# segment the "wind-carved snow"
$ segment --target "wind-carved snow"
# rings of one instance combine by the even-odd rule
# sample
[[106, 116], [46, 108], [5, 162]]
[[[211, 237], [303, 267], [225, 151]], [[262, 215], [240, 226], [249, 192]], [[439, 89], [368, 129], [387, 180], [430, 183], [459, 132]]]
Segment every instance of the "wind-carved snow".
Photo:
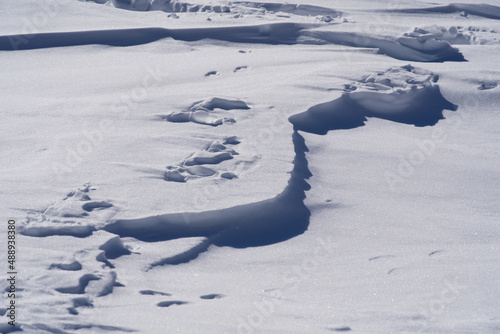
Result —
[[[19, 224], [20, 233], [28, 237], [43, 237], [46, 244], [56, 243], [57, 252], [44, 252], [45, 261], [20, 284], [24, 307], [34, 318], [16, 329], [0, 323], [0, 333], [23, 329], [29, 333], [102, 332], [131, 332], [144, 330], [142, 322], [133, 329], [98, 324], [85, 320], [109, 306], [110, 295], [114, 307], [125, 307], [116, 301], [123, 296], [120, 292], [132, 292], [145, 303], [137, 307], [164, 312], [175, 312], [183, 308], [193, 308], [226, 297], [211, 288], [188, 299], [176, 294], [177, 288], [151, 279], [157, 275], [168, 282], [173, 271], [185, 273], [183, 266], [168, 268], [197, 260], [202, 268], [206, 256], [225, 254], [229, 250], [218, 247], [257, 247], [285, 241], [307, 231], [313, 206], [307, 207], [304, 200], [311, 175], [306, 157], [308, 150], [300, 131], [323, 135], [329, 131], [364, 126], [371, 117], [418, 126], [431, 126], [443, 119], [443, 109], [456, 110], [456, 106], [443, 97], [438, 85], [439, 75], [410, 65], [371, 74], [344, 86], [344, 95], [311, 101], [309, 110], [290, 117], [295, 158], [288, 186], [278, 196], [262, 201], [216, 210], [174, 213], [175, 208], [165, 205], [164, 214], [139, 218], [111, 220], [118, 210], [118, 199], [99, 198], [88, 183], [43, 210], [29, 213], [26, 221]], [[494, 50], [498, 43], [497, 31], [486, 27], [491, 20], [500, 18], [499, 6], [456, 4], [418, 9], [401, 9], [401, 13], [427, 13], [431, 20], [418, 21], [406, 14], [400, 16], [412, 22], [394, 35], [377, 34], [371, 31], [359, 32], [343, 31], [344, 25], [335, 20], [343, 14], [333, 9], [317, 6], [245, 1], [200, 5], [180, 1], [158, 0], [152, 1], [94, 0], [133, 10], [163, 10], [183, 19], [173, 13], [206, 13], [218, 18], [290, 19], [304, 21], [336, 22], [332, 25], [322, 24], [277, 23], [240, 26], [217, 22], [221, 27], [178, 29], [148, 28], [65, 32], [40, 28], [43, 32], [0, 36], [0, 50], [31, 50], [94, 44], [121, 47], [146, 44], [169, 39], [189, 42], [180, 44], [199, 47], [205, 43], [188, 43], [205, 39], [227, 42], [208, 42], [210, 48], [236, 46], [231, 43], [246, 43], [280, 45], [308, 44], [311, 50], [320, 45], [323, 51], [342, 52], [349, 56], [363, 54], [393, 64], [398, 62], [387, 58], [424, 62], [465, 61], [464, 57], [454, 45], [489, 45], [480, 51]], [[237, 183], [245, 178], [234, 166], [244, 157], [248, 137], [222, 136], [234, 133], [228, 130], [244, 125], [238, 117], [251, 117], [260, 111], [242, 100], [216, 98], [195, 102], [186, 109], [160, 118], [180, 124], [154, 124], [160, 127], [191, 127], [212, 133], [207, 141], [186, 154], [180, 162], [162, 169], [166, 164], [160, 161], [159, 173], [167, 181]], [[255, 60], [228, 63], [228, 68], [205, 66], [196, 75], [210, 84], [229, 76], [224, 74], [233, 70], [239, 75], [258, 74], [262, 64]], [[387, 263], [388, 267], [380, 269], [385, 278], [401, 280], [401, 273], [409, 269], [391, 260], [403, 258], [394, 251], [373, 249], [367, 259], [375, 264]], [[481, 98], [498, 94], [499, 81], [493, 73], [490, 77], [474, 77], [466, 82]], [[360, 327], [367, 324], [354, 317], [353, 323], [315, 324], [334, 332], [363, 331]], [[445, 263], [449, 245], [436, 245], [424, 252], [426, 257]], [[472, 69], [458, 64], [447, 64], [442, 67], [449, 80], [452, 69], [465, 69], [457, 77]], [[475, 48], [463, 46], [473, 66], [479, 52]], [[148, 277], [139, 285], [130, 281], [137, 273], [128, 276], [127, 269]], [[489, 323], [467, 324], [469, 330], [477, 324], [483, 328], [498, 328], [492, 317]], [[32, 52], [3, 53], [5, 58], [36, 54]], [[191, 185], [167, 183], [160, 179], [157, 184], [185, 188]], [[54, 52], [63, 54], [74, 50], [46, 50], [40, 53]], [[472, 289], [460, 296], [465, 300], [476, 291]], [[267, 49], [260, 44], [251, 56]], [[457, 18], [462, 25], [449, 21], [450, 16]], [[45, 317], [57, 322], [45, 325]], [[0, 316], [4, 317], [6, 309], [0, 307]], [[432, 20], [445, 18], [436, 26]], [[449, 96], [457, 96], [454, 86]], [[432, 320], [428, 313], [420, 319]], [[441, 322], [435, 327], [446, 331]], [[234, 94], [221, 89], [220, 94]], [[334, 45], [346, 45], [350, 48], [339, 48]], [[246, 98], [241, 91], [235, 96]], [[213, 94], [204, 90], [201, 96]], [[386, 56], [374, 55], [374, 51]], [[286, 61], [278, 65], [288, 66]]]
[[326, 134], [329, 130], [348, 129], [364, 125], [367, 117], [375, 117], [418, 126], [435, 125], [443, 116], [443, 109], [456, 110], [457, 106], [444, 99], [437, 84], [438, 76], [428, 71], [416, 68], [410, 65], [401, 67], [392, 68], [384, 72], [380, 72], [365, 77], [358, 82], [347, 85], [349, 92], [345, 93], [338, 99], [314, 106], [305, 112], [289, 117], [295, 129], [318, 134]]
[[434, 25], [432, 26], [416, 27], [413, 32], [405, 33], [403, 37], [397, 40], [403, 43], [407, 40], [410, 41], [416, 39], [419, 43], [424, 43], [430, 39], [446, 41], [453, 45], [483, 45], [496, 44], [500, 42], [498, 33], [496, 30], [482, 27], [472, 26], [463, 27], [461, 26], [452, 26], [448, 28], [440, 26]]
[[[386, 55], [395, 59], [428, 62], [461, 61], [465, 60], [462, 54], [445, 40], [429, 39], [421, 39], [406, 37], [395, 40], [390, 38], [357, 33], [337, 31], [321, 31], [304, 24], [290, 23], [274, 23], [262, 25], [221, 27], [215, 28], [187, 28], [181, 29], [147, 28], [45, 33], [0, 36], [0, 50], [10, 51], [97, 44], [120, 47], [147, 44], [166, 38], [184, 41], [197, 41], [205, 39], [211, 39], [237, 43], [280, 44], [288, 45], [297, 44], [335, 44], [361, 48], [373, 48]], [[205, 113], [199, 114], [195, 112], [191, 115], [180, 113], [172, 114], [168, 120], [186, 122], [194, 119], [198, 122], [213, 125], [220, 125], [222, 121], [211, 117]]]

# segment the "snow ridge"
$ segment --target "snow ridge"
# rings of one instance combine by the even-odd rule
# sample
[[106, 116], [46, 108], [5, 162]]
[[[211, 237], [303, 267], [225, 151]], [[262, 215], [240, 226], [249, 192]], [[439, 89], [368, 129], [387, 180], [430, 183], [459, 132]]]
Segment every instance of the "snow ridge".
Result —
[[[394, 40], [387, 38], [348, 32], [326, 31], [314, 30], [315, 26], [295, 23], [271, 23], [271, 24], [229, 27], [169, 29], [161, 28], [146, 28], [102, 30], [27, 34], [0, 36], [0, 51], [26, 50], [96, 44], [120, 47], [140, 45], [154, 42], [166, 38], [189, 42], [210, 39], [238, 43], [252, 43], [277, 45], [310, 44], [333, 44], [376, 49], [381, 53], [396, 59], [426, 62], [464, 61], [465, 59], [458, 49], [451, 46], [448, 41], [431, 38], [424, 39], [413, 37], [404, 37]], [[176, 114], [170, 116], [170, 121], [188, 121], [193, 119], [189, 114]], [[218, 126], [221, 122], [216, 120], [205, 121], [205, 116], [199, 122], [212, 122]]]
[[180, 213], [160, 215], [135, 219], [120, 219], [105, 225], [104, 230], [123, 237], [133, 237], [139, 240], [153, 242], [190, 237], [208, 237], [215, 246], [229, 246], [239, 248], [260, 246], [283, 241], [300, 234], [306, 230], [309, 223], [310, 212], [304, 204], [305, 192], [310, 188], [306, 180], [312, 175], [309, 170], [305, 154], [308, 150], [303, 138], [296, 130], [292, 136], [296, 155], [294, 161], [294, 165], [288, 185], [282, 193], [271, 199], [225, 209], [193, 213]]

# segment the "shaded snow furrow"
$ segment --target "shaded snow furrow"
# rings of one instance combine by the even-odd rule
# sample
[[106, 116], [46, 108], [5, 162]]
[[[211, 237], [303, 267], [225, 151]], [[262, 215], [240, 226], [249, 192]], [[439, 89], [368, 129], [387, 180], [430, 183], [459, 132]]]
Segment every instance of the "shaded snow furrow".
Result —
[[[429, 39], [422, 40], [416, 38], [404, 37], [394, 40], [387, 38], [348, 32], [322, 31], [308, 29], [308, 25], [292, 23], [274, 23], [261, 25], [211, 28], [191, 28], [181, 29], [145, 28], [45, 33], [17, 35], [0, 36], [0, 51], [24, 50], [98, 44], [119, 47], [141, 45], [167, 38], [184, 41], [196, 41], [204, 39], [211, 39], [237, 43], [281, 44], [285, 45], [302, 44], [328, 44], [345, 45], [353, 47], [370, 48], [378, 49], [380, 53], [396, 59], [426, 62], [465, 61], [463, 55], [447, 41], [443, 40]], [[170, 121], [183, 122], [192, 121], [205, 124], [214, 125], [222, 125], [223, 119], [212, 119], [206, 111], [198, 115], [198, 111], [186, 113], [175, 113], [166, 118]]]
[[270, 24], [230, 27], [173, 29], [159, 28], [145, 28], [101, 30], [66, 32], [61, 32], [0, 36], [0, 51], [24, 50], [97, 44], [120, 47], [140, 45], [150, 43], [165, 38], [170, 38], [183, 41], [196, 41], [204, 39], [212, 39], [238, 43], [285, 44], [296, 44], [300, 31], [304, 28], [301, 24], [287, 23]]

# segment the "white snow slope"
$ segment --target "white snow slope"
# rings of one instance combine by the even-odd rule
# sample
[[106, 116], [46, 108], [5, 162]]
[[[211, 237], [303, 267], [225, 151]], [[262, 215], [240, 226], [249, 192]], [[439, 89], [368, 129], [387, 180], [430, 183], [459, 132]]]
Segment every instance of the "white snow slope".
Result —
[[[323, 0], [276, 2], [177, 0], [9, 0], [0, 2], [0, 292], [0, 333], [332, 333], [500, 333], [500, 4], [494, 0], [454, 2], [443, 1]], [[8, 263], [8, 230], [16, 225], [15, 262]]]

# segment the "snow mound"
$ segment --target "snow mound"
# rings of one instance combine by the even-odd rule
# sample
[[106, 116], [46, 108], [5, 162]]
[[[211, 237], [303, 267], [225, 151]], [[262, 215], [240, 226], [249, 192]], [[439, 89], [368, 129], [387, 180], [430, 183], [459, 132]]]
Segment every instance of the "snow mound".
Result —
[[367, 117], [375, 117], [418, 126], [424, 126], [433, 125], [443, 118], [442, 111], [445, 109], [456, 110], [457, 107], [445, 99], [441, 94], [439, 88], [436, 84], [438, 76], [425, 70], [406, 65], [402, 67], [398, 67], [366, 76], [357, 82], [346, 86], [349, 92], [345, 93], [338, 99], [317, 105], [302, 113], [291, 116], [290, 120], [296, 129], [318, 134], [326, 134], [329, 130], [342, 129], [348, 129], [364, 125]]
[[218, 126], [227, 123], [231, 124], [237, 122], [233, 117], [225, 117], [220, 115], [220, 112], [212, 112], [217, 109], [228, 111], [229, 110], [245, 110], [250, 108], [244, 101], [238, 100], [231, 100], [217, 97], [214, 97], [193, 103], [188, 109], [184, 111], [174, 112], [162, 118], [170, 122], [192, 122], [205, 125]]
[[433, 25], [434, 26], [418, 27], [409, 33], [405, 33], [403, 38], [399, 40], [402, 45], [407, 38], [411, 38], [415, 39], [420, 43], [424, 44], [429, 40], [445, 41], [451, 44], [465, 45], [478, 44], [483, 45], [499, 43], [497, 32], [492, 29], [469, 26], [468, 27], [454, 26], [447, 28], [441, 26]]
[[396, 59], [424, 62], [464, 61], [465, 59], [458, 49], [451, 46], [447, 41], [431, 39], [419, 40], [415, 38], [405, 37], [397, 39], [377, 37], [357, 33], [314, 30], [304, 30], [301, 36], [312, 39], [310, 43], [330, 43], [354, 47], [371, 48], [376, 48], [381, 53]]

